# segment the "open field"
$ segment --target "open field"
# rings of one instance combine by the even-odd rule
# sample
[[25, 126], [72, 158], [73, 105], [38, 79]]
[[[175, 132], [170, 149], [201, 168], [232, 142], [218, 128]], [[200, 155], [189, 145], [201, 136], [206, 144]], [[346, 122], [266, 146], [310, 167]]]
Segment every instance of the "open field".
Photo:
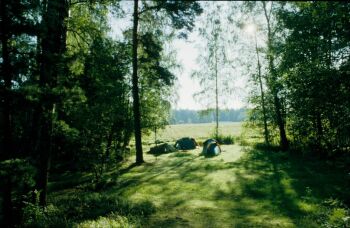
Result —
[[[199, 141], [207, 139], [214, 131], [215, 123], [205, 123], [201, 124], [187, 124], [169, 125], [164, 129], [158, 131], [157, 135], [157, 139], [161, 141], [168, 142], [173, 142], [180, 138], [185, 137], [190, 137], [194, 138]], [[225, 135], [239, 136], [242, 131], [242, 122], [219, 122], [219, 133]], [[154, 133], [145, 138], [147, 142], [154, 142]]]

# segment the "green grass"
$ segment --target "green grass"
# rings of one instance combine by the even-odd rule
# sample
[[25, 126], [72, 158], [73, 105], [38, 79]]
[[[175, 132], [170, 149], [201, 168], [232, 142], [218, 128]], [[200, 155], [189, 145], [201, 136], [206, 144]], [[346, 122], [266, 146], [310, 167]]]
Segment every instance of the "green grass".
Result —
[[[68, 175], [66, 188], [59, 188], [50, 195], [50, 202], [75, 219], [73, 225], [80, 227], [264, 227], [346, 227], [350, 225], [349, 212], [343, 202], [349, 203], [350, 195], [350, 175], [343, 169], [338, 169], [325, 162], [309, 157], [302, 158], [283, 152], [258, 145], [256, 148], [252, 144], [262, 139], [252, 132], [239, 133], [240, 125], [236, 124], [227, 126], [232, 132], [227, 133], [238, 135], [241, 142], [234, 145], [222, 145], [223, 152], [218, 156], [211, 158], [200, 157], [201, 147], [194, 150], [169, 153], [156, 156], [145, 153], [146, 163], [140, 166], [134, 166], [131, 161], [119, 169], [114, 169], [104, 175], [104, 179], [111, 184], [97, 192], [93, 192], [83, 186], [88, 185], [86, 176], [74, 177], [79, 179], [77, 187], [73, 187], [73, 182]], [[205, 137], [206, 125], [195, 126], [189, 125], [180, 125], [171, 127], [178, 130], [174, 138], [188, 136], [201, 138]], [[165, 131], [162, 137], [171, 139], [170, 128]], [[58, 178], [56, 186], [64, 180]], [[207, 133], [211, 133], [210, 128]]]
[[163, 155], [157, 158], [147, 155], [145, 159], [149, 162], [143, 166], [133, 168], [121, 176], [119, 185], [109, 190], [107, 194], [115, 194], [120, 195], [136, 203], [147, 199], [156, 205], [156, 213], [144, 222], [143, 226], [148, 227], [287, 227], [318, 227], [322, 225], [330, 227], [339, 227], [335, 224], [342, 224], [348, 213], [341, 205], [333, 205], [337, 198], [344, 200], [349, 198], [348, 183], [343, 179], [347, 175], [341, 170], [337, 170], [327, 166], [323, 162], [311, 159], [302, 160], [285, 153], [246, 148], [236, 145], [222, 145], [224, 152], [219, 156], [209, 159], [199, 156], [200, 148], [196, 150]]

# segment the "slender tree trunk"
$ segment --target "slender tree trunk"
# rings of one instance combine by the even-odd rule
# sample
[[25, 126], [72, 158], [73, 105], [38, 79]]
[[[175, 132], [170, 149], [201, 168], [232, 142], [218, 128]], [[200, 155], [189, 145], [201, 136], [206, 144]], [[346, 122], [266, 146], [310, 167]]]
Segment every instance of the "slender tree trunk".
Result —
[[[47, 91], [50, 95], [52, 89], [57, 86], [57, 81], [59, 73], [63, 71], [62, 64], [62, 57], [65, 47], [66, 37], [65, 20], [68, 15], [68, 6], [67, 1], [61, 0], [48, 0], [46, 10], [43, 17], [43, 24], [45, 28], [41, 38], [41, 47], [42, 53], [40, 71], [40, 85], [43, 91]], [[47, 202], [47, 187], [51, 162], [51, 158], [53, 147], [53, 135], [54, 121], [56, 114], [56, 106], [53, 96], [43, 97], [41, 103], [42, 106], [39, 113], [40, 119], [39, 133], [40, 137], [39, 149], [38, 153], [40, 157], [39, 162], [39, 171], [37, 185], [40, 192], [40, 205], [46, 206]]]
[[321, 115], [319, 111], [317, 114], [316, 112], [316, 119], [317, 141], [319, 148], [323, 147], [322, 146], [323, 131], [322, 122]]
[[133, 70], [132, 79], [133, 104], [134, 120], [134, 124], [136, 151], [136, 164], [140, 164], [144, 162], [143, 156], [142, 145], [141, 126], [140, 103], [139, 98], [138, 75], [138, 62], [137, 58], [138, 39], [137, 34], [138, 36], [138, 19], [139, 21], [138, 14], [138, 0], [134, 0], [134, 4], [133, 27], [133, 46], [132, 51], [133, 55], [132, 66]]
[[274, 57], [272, 53], [272, 35], [270, 21], [270, 17], [271, 13], [272, 5], [269, 13], [267, 11], [265, 2], [262, 2], [266, 20], [267, 21], [268, 35], [268, 53], [269, 69], [271, 77], [270, 76], [269, 84], [273, 97], [274, 101], [274, 105], [276, 117], [276, 121], [279, 128], [280, 138], [280, 143], [281, 147], [283, 150], [287, 150], [289, 146], [289, 144], [288, 140], [286, 136], [284, 118], [283, 120], [282, 113], [281, 101], [278, 97], [278, 92], [276, 84], [276, 80], [277, 74], [274, 65]]
[[280, 141], [281, 147], [283, 150], [287, 150], [289, 146], [289, 144], [288, 140], [286, 136], [285, 127], [284, 121], [282, 117], [280, 100], [279, 99], [277, 95], [277, 92], [274, 92], [273, 96], [274, 100], [275, 111], [276, 113], [277, 123], [279, 128], [280, 136]]
[[156, 146], [157, 146], [157, 126], [155, 126], [154, 129], [154, 138]]
[[[50, 121], [47, 119], [42, 117], [41, 125], [44, 125], [41, 127], [40, 140], [41, 140], [39, 148], [40, 148], [40, 155], [39, 164], [37, 186], [40, 192], [39, 202], [41, 206], [46, 206], [47, 204], [47, 186], [48, 182], [49, 172], [51, 157], [51, 148], [50, 146], [51, 142], [50, 138], [51, 138], [49, 134], [51, 133], [50, 126]], [[41, 115], [45, 115], [45, 111], [44, 110], [41, 114]]]
[[261, 100], [263, 112], [264, 130], [265, 143], [268, 145], [269, 145], [269, 136], [267, 124], [267, 118], [265, 104], [265, 100], [263, 88], [262, 81], [261, 70], [261, 66], [260, 61], [258, 48], [257, 43], [257, 41], [256, 32], [254, 37], [255, 39], [255, 45], [258, 64], [258, 76], [260, 88], [261, 94]]
[[4, 82], [4, 86], [3, 117], [3, 141], [4, 139], [2, 151], [0, 155], [0, 159], [4, 160], [9, 158], [13, 153], [12, 135], [11, 116], [11, 83], [12, 77], [8, 43], [9, 39], [9, 32], [8, 27], [10, 22], [7, 14], [7, 10], [6, 1], [2, 0], [1, 3], [1, 27], [2, 33], [1, 31], [2, 54], [2, 72]]
[[114, 132], [115, 127], [113, 125], [109, 133], [107, 138], [107, 142], [105, 154], [105, 162], [107, 162], [110, 158], [110, 152], [112, 144], [112, 143]]
[[217, 65], [218, 61], [217, 54], [217, 39], [215, 36], [215, 54], [214, 52], [215, 58], [215, 87], [216, 109], [215, 113], [216, 117], [216, 127], [215, 131], [216, 139], [218, 139], [219, 135], [219, 114], [218, 93], [218, 70]]

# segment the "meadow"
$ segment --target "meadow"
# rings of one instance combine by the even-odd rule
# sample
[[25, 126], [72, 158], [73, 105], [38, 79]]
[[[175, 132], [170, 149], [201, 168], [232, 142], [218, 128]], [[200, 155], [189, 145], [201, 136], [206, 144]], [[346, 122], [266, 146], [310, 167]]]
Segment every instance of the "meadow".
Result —
[[[174, 142], [178, 139], [184, 137], [191, 137], [199, 141], [203, 141], [209, 137], [214, 133], [215, 123], [203, 123], [201, 124], [185, 124], [169, 125], [164, 128], [157, 131], [156, 139], [160, 141], [167, 142]], [[230, 135], [236, 137], [240, 136], [242, 133], [242, 122], [219, 122], [219, 133], [223, 135]], [[144, 142], [150, 143], [154, 143], [155, 140], [154, 131], [145, 138]]]

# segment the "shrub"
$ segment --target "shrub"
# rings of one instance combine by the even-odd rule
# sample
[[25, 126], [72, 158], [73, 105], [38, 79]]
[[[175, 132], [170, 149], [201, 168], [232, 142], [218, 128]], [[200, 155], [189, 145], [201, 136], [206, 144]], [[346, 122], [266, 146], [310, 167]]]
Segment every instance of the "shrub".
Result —
[[234, 137], [230, 135], [226, 135], [228, 136], [223, 136], [222, 139], [219, 139], [219, 143], [228, 145], [233, 144], [234, 144]]
[[220, 134], [216, 136], [217, 135], [213, 134], [212, 133], [211, 138], [217, 139], [215, 140], [220, 144], [225, 145], [229, 145], [234, 144], [234, 137], [231, 135], [222, 135]]
[[39, 206], [37, 203], [26, 203], [24, 210], [24, 221], [22, 224], [23, 227], [71, 227], [75, 226], [82, 227], [137, 227], [138, 221], [142, 218], [150, 215], [155, 212], [155, 207], [152, 203], [147, 201], [134, 204], [122, 198], [114, 196], [108, 196], [97, 193], [85, 194], [84, 195], [78, 194], [74, 196], [56, 199], [51, 204], [44, 208]]
[[[346, 227], [350, 227], [350, 212], [348, 208], [339, 200], [330, 198], [330, 199], [325, 200], [317, 206], [317, 210], [315, 212], [311, 213], [300, 219], [299, 224], [295, 224], [299, 227], [324, 227], [331, 228]], [[311, 192], [306, 194], [311, 195]], [[304, 199], [307, 200], [308, 196]]]
[[258, 150], [267, 151], [272, 151], [277, 152], [281, 150], [281, 148], [277, 145], [271, 145], [270, 143], [270, 145], [263, 143], [256, 143], [255, 145], [254, 143], [254, 148]]
[[201, 147], [203, 146], [203, 141], [197, 141], [198, 146], [202, 146]]
[[39, 206], [36, 202], [35, 204], [31, 203], [26, 203], [26, 205], [23, 210], [23, 221], [22, 226], [25, 227], [71, 227], [71, 223], [67, 220], [62, 211], [58, 209], [58, 208], [51, 204], [46, 207], [43, 207]]
[[236, 141], [239, 142], [240, 146], [249, 146], [250, 144], [247, 139], [247, 138], [242, 135], [241, 135], [237, 137], [236, 136]]

